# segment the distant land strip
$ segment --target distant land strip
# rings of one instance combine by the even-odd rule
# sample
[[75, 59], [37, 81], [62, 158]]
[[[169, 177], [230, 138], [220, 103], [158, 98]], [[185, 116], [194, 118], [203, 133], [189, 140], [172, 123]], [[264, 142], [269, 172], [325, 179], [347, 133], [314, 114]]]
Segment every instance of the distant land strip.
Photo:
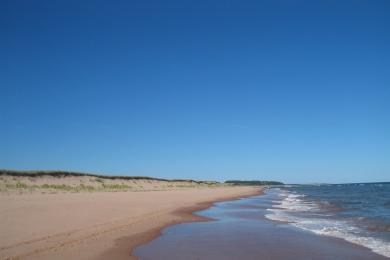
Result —
[[228, 180], [224, 182], [227, 184], [237, 185], [246, 186], [256, 186], [273, 185], [284, 185], [284, 183], [276, 181], [259, 181], [253, 180], [249, 181], [239, 180]]

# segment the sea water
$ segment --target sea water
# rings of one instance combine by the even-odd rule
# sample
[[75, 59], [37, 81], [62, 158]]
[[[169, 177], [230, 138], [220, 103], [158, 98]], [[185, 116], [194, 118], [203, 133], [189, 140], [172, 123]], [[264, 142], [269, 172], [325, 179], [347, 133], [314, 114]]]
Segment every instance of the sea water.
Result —
[[175, 225], [164, 229], [161, 236], [135, 249], [134, 254], [142, 260], [169, 259], [175, 260], [184, 259], [192, 260], [199, 259], [225, 260], [292, 259], [336, 259], [373, 260], [386, 259], [389, 255], [389, 210], [388, 206], [389, 190], [389, 184], [360, 184], [358, 185], [322, 185], [290, 186], [267, 189], [264, 194], [236, 200], [217, 203], [207, 209], [195, 213], [212, 219], [211, 221], [186, 223]]
[[367, 247], [376, 253], [385, 256], [390, 257], [390, 183], [360, 183], [356, 184], [293, 185], [274, 190], [276, 191], [277, 195], [273, 201], [272, 206], [267, 209], [266, 218], [277, 221], [286, 222], [298, 228], [312, 232], [316, 234], [341, 238], [349, 242]]

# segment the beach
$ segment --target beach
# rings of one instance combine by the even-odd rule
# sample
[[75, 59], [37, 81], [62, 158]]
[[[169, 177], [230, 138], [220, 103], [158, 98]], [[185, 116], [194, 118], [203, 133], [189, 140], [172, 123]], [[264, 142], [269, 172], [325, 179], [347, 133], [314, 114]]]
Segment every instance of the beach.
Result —
[[109, 176], [67, 172], [3, 172], [0, 176], [0, 259], [140, 259], [144, 260], [175, 259], [222, 259], [226, 260], [245, 259], [387, 259], [390, 255], [388, 206], [390, 183], [369, 183], [365, 184], [250, 186], [241, 184], [186, 180], [171, 180], [131, 176]]
[[179, 223], [197, 220], [205, 220], [206, 218], [193, 215], [192, 212], [209, 207], [216, 201], [229, 200], [259, 194], [262, 190], [257, 187], [198, 187], [167, 190], [87, 192], [73, 193], [69, 192], [49, 193], [6, 193], [0, 194], [0, 259], [16, 258], [23, 259], [137, 259], [130, 254], [134, 248], [155, 238], [159, 235], [162, 228]]
[[222, 1], [64, 1], [0, 1], [0, 58], [0, 123], [0, 260], [350, 260], [390, 260], [390, 0], [366, 1], [347, 0], [341, 1]]

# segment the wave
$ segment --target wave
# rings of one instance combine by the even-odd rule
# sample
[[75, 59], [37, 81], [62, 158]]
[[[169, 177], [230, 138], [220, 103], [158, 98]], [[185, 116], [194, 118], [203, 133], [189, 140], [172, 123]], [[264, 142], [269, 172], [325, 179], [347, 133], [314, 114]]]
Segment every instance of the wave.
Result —
[[298, 228], [312, 232], [319, 235], [324, 235], [343, 239], [349, 242], [369, 248], [374, 252], [383, 256], [390, 257], [390, 243], [369, 235], [365, 230], [363, 230], [351, 221], [332, 218], [332, 215], [322, 209], [319, 203], [305, 199], [305, 195], [287, 192], [288, 191], [281, 190], [279, 196], [281, 200], [276, 201], [272, 208], [267, 209], [270, 213], [265, 215], [265, 217], [271, 220], [276, 221], [286, 222]]

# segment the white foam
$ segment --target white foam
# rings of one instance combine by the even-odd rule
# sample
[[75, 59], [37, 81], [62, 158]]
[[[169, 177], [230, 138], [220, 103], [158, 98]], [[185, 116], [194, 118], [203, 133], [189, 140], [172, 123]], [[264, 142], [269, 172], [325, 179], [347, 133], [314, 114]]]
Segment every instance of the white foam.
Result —
[[390, 257], [390, 243], [373, 237], [359, 235], [360, 232], [358, 228], [351, 226], [349, 226], [332, 221], [332, 224], [328, 223], [328, 226], [324, 226], [321, 228], [311, 228], [304, 223], [294, 223], [294, 226], [300, 227], [304, 229], [309, 230], [317, 234], [330, 236], [340, 238], [352, 243], [360, 245], [366, 247], [370, 249], [374, 252], [383, 256]]
[[279, 208], [294, 211], [313, 211], [318, 210], [318, 207], [315, 203], [303, 201], [304, 200], [298, 199], [304, 197], [304, 195], [294, 194], [287, 194], [284, 199], [280, 201], [276, 201], [276, 204], [272, 206], [275, 208]]
[[267, 218], [275, 221], [288, 222], [293, 223], [297, 221], [297, 218], [294, 217], [285, 213], [284, 211], [276, 209], [266, 209], [271, 212], [273, 213], [267, 214], [264, 216]]
[[364, 232], [357, 227], [346, 221], [322, 218], [326, 215], [324, 215], [320, 218], [296, 216], [297, 215], [293, 213], [318, 211], [319, 207], [314, 203], [301, 200], [302, 196], [298, 194], [287, 194], [284, 192], [283, 197], [285, 198], [280, 201], [277, 201], [273, 208], [267, 209], [270, 213], [265, 215], [265, 217], [271, 220], [278, 221], [287, 222], [294, 226], [314, 233], [320, 235], [330, 236], [340, 238], [352, 243], [364, 246], [370, 249], [374, 252], [383, 256], [390, 257], [390, 243], [379, 239], [368, 236], [364, 236]]

